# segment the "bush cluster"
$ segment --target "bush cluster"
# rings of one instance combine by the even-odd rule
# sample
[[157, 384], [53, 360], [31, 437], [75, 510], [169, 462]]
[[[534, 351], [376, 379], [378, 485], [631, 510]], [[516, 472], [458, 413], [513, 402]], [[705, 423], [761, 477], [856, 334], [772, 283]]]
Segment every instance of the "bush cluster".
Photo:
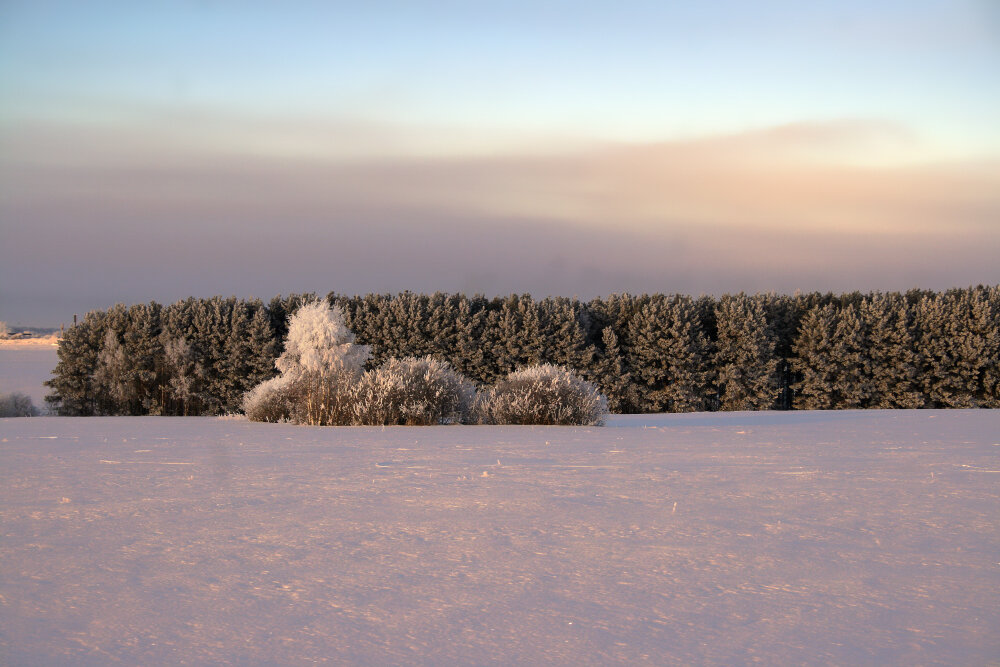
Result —
[[319, 302], [302, 306], [290, 321], [285, 351], [275, 363], [281, 375], [263, 382], [246, 393], [243, 406], [249, 420], [320, 425], [428, 425], [462, 423], [507, 424], [602, 424], [608, 404], [594, 386], [561, 367], [549, 364], [518, 370], [499, 381], [495, 387], [477, 396], [476, 385], [446, 362], [429, 357], [391, 358], [372, 370], [363, 371], [363, 365], [371, 353], [368, 347], [355, 344], [339, 310]]
[[546, 364], [521, 369], [511, 373], [482, 394], [477, 401], [475, 409], [476, 421], [481, 424], [562, 425], [603, 425], [607, 409], [607, 400], [592, 383], [585, 381], [566, 369], [555, 365]]
[[428, 356], [423, 358], [390, 359], [377, 368], [365, 373], [354, 390], [354, 411], [355, 423], [369, 425], [429, 425], [467, 422], [476, 394], [475, 385], [447, 363]]

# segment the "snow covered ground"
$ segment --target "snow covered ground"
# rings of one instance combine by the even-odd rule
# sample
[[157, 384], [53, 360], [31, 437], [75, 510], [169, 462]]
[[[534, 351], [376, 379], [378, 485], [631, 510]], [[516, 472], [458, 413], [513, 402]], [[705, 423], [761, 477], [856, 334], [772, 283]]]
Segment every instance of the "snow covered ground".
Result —
[[58, 363], [57, 347], [51, 344], [27, 344], [31, 341], [3, 341], [0, 347], [0, 394], [18, 392], [31, 396], [33, 404], [40, 409], [45, 409], [44, 396], [51, 391], [41, 384], [52, 377], [52, 371]]
[[361, 664], [578, 665], [795, 664], [986, 665], [1000, 660], [1000, 411], [745, 413], [613, 417], [606, 428], [535, 427], [313, 428], [209, 418], [38, 418], [0, 421], [0, 663], [7, 665]]

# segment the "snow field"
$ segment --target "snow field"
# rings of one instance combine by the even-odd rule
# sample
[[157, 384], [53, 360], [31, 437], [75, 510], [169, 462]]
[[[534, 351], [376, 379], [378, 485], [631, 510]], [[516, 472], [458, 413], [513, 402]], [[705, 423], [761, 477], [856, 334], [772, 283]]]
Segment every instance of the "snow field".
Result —
[[315, 428], [211, 418], [45, 418], [0, 420], [0, 663], [6, 664], [349, 664], [384, 665], [827, 664], [986, 664], [1000, 660], [1000, 533], [1000, 411], [725, 413], [612, 417], [607, 427], [475, 427]]

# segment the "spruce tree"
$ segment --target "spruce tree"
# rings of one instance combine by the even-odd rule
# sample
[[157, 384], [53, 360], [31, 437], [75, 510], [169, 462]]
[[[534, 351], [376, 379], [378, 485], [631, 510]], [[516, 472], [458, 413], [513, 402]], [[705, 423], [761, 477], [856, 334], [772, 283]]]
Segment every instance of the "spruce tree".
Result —
[[705, 331], [696, 302], [689, 297], [679, 296], [671, 301], [669, 325], [666, 331], [670, 381], [665, 388], [669, 412], [685, 412], [705, 410], [711, 382], [710, 353], [710, 343]]
[[163, 372], [163, 351], [160, 336], [161, 329], [160, 318], [162, 308], [156, 301], [145, 304], [136, 304], [127, 310], [127, 323], [122, 336], [123, 349], [129, 370], [130, 394], [129, 404], [125, 413], [134, 415], [159, 414], [162, 409], [162, 399], [160, 388]]
[[870, 407], [872, 396], [868, 356], [869, 348], [866, 332], [858, 313], [858, 309], [853, 300], [836, 313], [836, 325], [834, 330], [831, 353], [829, 357], [831, 385], [829, 389], [833, 396], [832, 407], [839, 409], [860, 409]]
[[831, 409], [835, 407], [835, 399], [831, 390], [836, 381], [836, 370], [833, 360], [833, 341], [837, 322], [835, 307], [830, 305], [812, 307], [802, 319], [793, 349], [792, 371], [800, 378], [792, 387], [794, 392], [793, 404], [795, 408], [808, 410]]
[[859, 312], [867, 337], [867, 370], [871, 387], [871, 400], [870, 407], [883, 409], [920, 408], [924, 403], [916, 378], [917, 374], [916, 354], [911, 327], [911, 317], [906, 300], [898, 293], [872, 295], [861, 302]]
[[666, 345], [665, 329], [667, 318], [663, 301], [659, 299], [642, 306], [628, 321], [628, 338], [631, 348], [628, 363], [639, 391], [639, 411], [643, 413], [661, 412], [667, 409], [667, 399], [665, 388], [669, 378], [670, 367]]
[[87, 416], [95, 414], [97, 407], [93, 375], [97, 366], [97, 360], [104, 337], [106, 313], [102, 311], [90, 311], [75, 325], [65, 330], [61, 339], [57, 350], [58, 362], [53, 372], [53, 376], [44, 384], [52, 390], [46, 397], [46, 402], [53, 411], [62, 416]]
[[640, 406], [644, 412], [685, 412], [705, 409], [709, 386], [708, 352], [709, 342], [703, 331], [694, 302], [688, 297], [678, 296], [669, 301], [658, 295], [649, 300], [632, 319], [629, 336], [633, 349], [629, 365], [640, 389]]
[[639, 402], [636, 390], [619, 348], [618, 339], [611, 326], [605, 328], [602, 334], [603, 349], [597, 357], [593, 374], [596, 382], [603, 394], [607, 397], [609, 410], [613, 413], [624, 414], [635, 411]]
[[103, 415], [125, 415], [134, 414], [131, 407], [136, 403], [134, 391], [133, 374], [123, 346], [116, 332], [109, 327], [105, 332], [105, 337], [97, 357], [97, 362], [93, 375], [93, 381], [97, 397], [97, 413]]
[[542, 334], [541, 356], [543, 362], [555, 364], [572, 370], [587, 380], [594, 380], [594, 362], [596, 351], [588, 342], [581, 322], [582, 316], [580, 303], [564, 298], [547, 298], [540, 305], [544, 327]]
[[163, 342], [165, 377], [166, 381], [164, 389], [166, 396], [164, 413], [185, 416], [200, 414], [203, 397], [203, 385], [204, 371], [194, 355], [190, 344], [183, 338], [165, 338]]
[[775, 355], [775, 345], [772, 332], [766, 321], [764, 308], [760, 301], [740, 295], [722, 297], [715, 310], [717, 327], [717, 339], [714, 359], [721, 410], [762, 410], [774, 407], [779, 392], [778, 361]]
[[488, 311], [487, 307], [488, 301], [480, 294], [471, 299], [463, 298], [459, 301], [456, 317], [457, 321], [456, 342], [457, 347], [456, 358], [453, 364], [456, 370], [476, 382], [482, 384], [489, 382], [491, 375], [491, 365], [488, 361], [484, 349], [483, 335], [487, 324]]

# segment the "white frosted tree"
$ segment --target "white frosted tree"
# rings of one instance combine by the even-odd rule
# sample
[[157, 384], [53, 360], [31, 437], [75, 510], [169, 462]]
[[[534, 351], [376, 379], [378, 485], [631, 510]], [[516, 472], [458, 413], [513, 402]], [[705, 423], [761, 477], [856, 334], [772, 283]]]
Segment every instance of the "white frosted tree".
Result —
[[312, 425], [351, 423], [351, 390], [363, 372], [363, 368], [370, 355], [370, 346], [356, 344], [354, 336], [345, 324], [342, 312], [337, 308], [331, 308], [324, 302], [313, 302], [301, 306], [290, 319], [285, 349], [275, 363], [280, 375], [257, 386], [246, 395], [244, 406], [250, 419], [265, 421], [285, 419]]

